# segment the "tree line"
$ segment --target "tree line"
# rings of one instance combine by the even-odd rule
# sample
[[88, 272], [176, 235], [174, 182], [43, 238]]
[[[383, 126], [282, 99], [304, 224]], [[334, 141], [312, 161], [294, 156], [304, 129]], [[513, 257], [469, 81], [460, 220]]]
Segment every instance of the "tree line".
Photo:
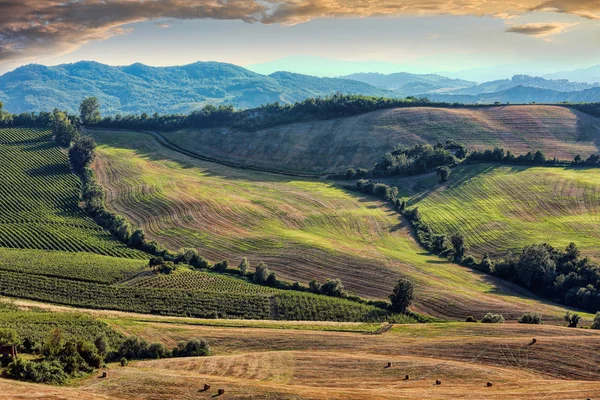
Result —
[[40, 359], [32, 360], [20, 356], [14, 357], [3, 357], [2, 361], [6, 376], [14, 379], [39, 383], [66, 384], [70, 379], [84, 376], [91, 373], [96, 369], [104, 367], [106, 362], [120, 361], [121, 366], [126, 367], [130, 359], [157, 359], [175, 357], [193, 357], [210, 355], [210, 347], [205, 339], [195, 339], [178, 343], [173, 349], [169, 349], [161, 343], [149, 343], [132, 335], [123, 340], [117, 348], [112, 348], [111, 343], [105, 334], [100, 334], [92, 340], [88, 338], [67, 336], [62, 329], [56, 328], [49, 331], [43, 341], [39, 342], [30, 336], [20, 337], [15, 329], [5, 328], [0, 330], [0, 345], [17, 347], [20, 353], [36, 355]]

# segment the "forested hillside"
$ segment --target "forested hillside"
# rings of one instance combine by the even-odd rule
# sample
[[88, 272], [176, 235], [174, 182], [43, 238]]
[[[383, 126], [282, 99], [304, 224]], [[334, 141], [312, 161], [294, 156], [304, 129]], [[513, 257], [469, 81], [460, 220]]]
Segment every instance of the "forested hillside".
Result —
[[261, 75], [235, 65], [215, 62], [202, 62], [176, 67], [152, 67], [138, 63], [129, 66], [115, 67], [93, 62], [80, 62], [50, 67], [39, 65], [29, 65], [19, 68], [0, 77], [0, 101], [4, 101], [6, 110], [15, 113], [38, 111], [50, 111], [54, 108], [76, 112], [80, 102], [87, 96], [97, 96], [102, 104], [102, 112], [106, 114], [129, 113], [172, 113], [187, 112], [200, 108], [207, 103], [232, 105], [238, 108], [250, 108], [273, 102], [292, 103], [309, 97], [324, 96], [338, 92], [379, 96], [395, 96], [392, 92], [357, 81], [314, 77], [290, 73], [275, 73], [269, 76]]

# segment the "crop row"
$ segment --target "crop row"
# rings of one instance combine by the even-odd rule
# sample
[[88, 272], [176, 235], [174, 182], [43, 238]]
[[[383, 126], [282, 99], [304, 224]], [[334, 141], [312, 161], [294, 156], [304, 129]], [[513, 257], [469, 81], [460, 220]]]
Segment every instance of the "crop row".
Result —
[[104, 256], [95, 254], [74, 252], [46, 251], [34, 249], [10, 249], [0, 248], [0, 270], [17, 272], [91, 282], [110, 284], [130, 277], [144, 270], [147, 266], [147, 261]]
[[127, 282], [126, 285], [136, 287], [172, 289], [199, 291], [207, 291], [250, 294], [269, 293], [275, 293], [281, 290], [251, 283], [241, 279], [215, 274], [203, 272], [184, 272], [167, 275], [159, 274], [141, 277]]
[[88, 252], [127, 258], [145, 258], [142, 253], [129, 249], [121, 243], [114, 239], [92, 220], [79, 205], [81, 184], [79, 178], [70, 171], [67, 155], [50, 141], [50, 131], [41, 129], [13, 128], [0, 130], [0, 219], [0, 246], [12, 248], [55, 250], [74, 252]]
[[199, 317], [221, 317], [251, 319], [366, 321], [381, 319], [384, 312], [377, 308], [342, 299], [297, 292], [281, 292], [273, 295], [263, 294], [244, 294], [229, 292], [210, 292], [114, 286], [4, 271], [0, 275], [0, 294], [4, 295], [88, 308], [105, 309], [164, 315]]

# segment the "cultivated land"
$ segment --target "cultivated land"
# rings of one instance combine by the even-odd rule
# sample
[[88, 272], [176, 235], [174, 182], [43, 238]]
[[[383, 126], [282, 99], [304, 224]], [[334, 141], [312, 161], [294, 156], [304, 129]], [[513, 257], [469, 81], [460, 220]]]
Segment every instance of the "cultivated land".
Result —
[[584, 255], [600, 260], [600, 251], [597, 245], [600, 238], [599, 224], [600, 206], [600, 169], [594, 168], [533, 167], [513, 166], [496, 166], [489, 164], [478, 164], [454, 168], [447, 183], [439, 185], [437, 176], [432, 174], [388, 180], [398, 186], [408, 202], [409, 207], [418, 206], [424, 220], [437, 232], [444, 233], [463, 232], [471, 253], [480, 257], [486, 252], [493, 256], [503, 255], [509, 250], [518, 253], [525, 245], [547, 243], [564, 249], [570, 242], [575, 242]]
[[[600, 351], [597, 345], [600, 335], [599, 331], [540, 325], [449, 323], [414, 325], [396, 325], [373, 332], [371, 326], [354, 325], [364, 331], [348, 331], [349, 324], [315, 324], [310, 330], [298, 329], [297, 322], [270, 322], [273, 328], [253, 326], [254, 322], [246, 321], [246, 326], [227, 326], [241, 321], [208, 321], [92, 311], [92, 318], [125, 335], [134, 334], [147, 340], [173, 346], [179, 341], [202, 337], [209, 341], [213, 355], [208, 357], [137, 361], [124, 368], [110, 364], [107, 378], [98, 379], [96, 374], [66, 387], [36, 385], [0, 379], [0, 389], [6, 399], [54, 398], [59, 399], [156, 399], [169, 398], [196, 399], [213, 398], [218, 388], [226, 389], [223, 398], [236, 399], [479, 399], [576, 399], [595, 398], [600, 391]], [[58, 322], [73, 317], [70, 310], [55, 308], [53, 314]], [[92, 326], [83, 315], [78, 326]], [[212, 386], [209, 391], [199, 391], [205, 382]], [[440, 386], [433, 384], [438, 379], [443, 382]], [[493, 387], [486, 387], [487, 382], [493, 382]], [[338, 325], [340, 331], [332, 331]]]
[[201, 272], [190, 272], [166, 278], [152, 277], [148, 265], [149, 255], [129, 248], [115, 239], [92, 220], [80, 206], [80, 179], [70, 172], [67, 156], [52, 142], [48, 131], [31, 129], [0, 129], [0, 153], [5, 161], [0, 167], [0, 208], [3, 212], [0, 221], [0, 293], [9, 296], [91, 308], [142, 312], [155, 314], [270, 319], [348, 320], [355, 321], [371, 320], [377, 310], [373, 307], [339, 299], [289, 291], [283, 292], [254, 285], [245, 280]]
[[145, 256], [119, 242], [93, 221], [78, 204], [80, 196], [80, 179], [70, 172], [67, 155], [51, 141], [50, 132], [46, 130], [23, 128], [0, 129], [0, 179], [0, 247], [95, 253], [105, 255], [130, 258], [141, 258]]
[[538, 311], [553, 319], [561, 319], [564, 309], [527, 297], [527, 293], [510, 284], [428, 255], [415, 243], [408, 228], [395, 212], [376, 200], [345, 191], [328, 182], [295, 178], [232, 168], [191, 158], [162, 146], [153, 136], [142, 133], [118, 131], [92, 131], [93, 135], [100, 145], [95, 169], [100, 182], [107, 190], [108, 207], [131, 220], [136, 227], [142, 227], [148, 236], [175, 250], [181, 247], [197, 247], [201, 254], [214, 261], [226, 259], [236, 263], [246, 255], [253, 264], [263, 260], [282, 277], [307, 283], [310, 279], [341, 278], [349, 290], [364, 297], [383, 299], [387, 297], [398, 277], [407, 276], [415, 282], [417, 294], [414, 309], [434, 316], [461, 319], [469, 315], [480, 317], [488, 311], [501, 312], [507, 317], [515, 318], [525, 311]]
[[492, 148], [498, 146], [517, 154], [522, 154], [540, 149], [550, 158], [554, 157], [571, 160], [576, 154], [587, 155], [598, 152], [600, 135], [600, 119], [568, 108], [559, 106], [524, 105], [474, 108], [435, 108], [419, 107], [382, 110], [352, 117], [290, 124], [252, 132], [223, 128], [171, 132], [161, 134], [167, 140], [197, 154], [237, 165], [295, 173], [318, 174], [344, 171], [348, 168], [371, 168], [379, 157], [398, 145], [411, 146], [416, 144], [444, 142], [450, 138], [465, 145], [472, 150]]

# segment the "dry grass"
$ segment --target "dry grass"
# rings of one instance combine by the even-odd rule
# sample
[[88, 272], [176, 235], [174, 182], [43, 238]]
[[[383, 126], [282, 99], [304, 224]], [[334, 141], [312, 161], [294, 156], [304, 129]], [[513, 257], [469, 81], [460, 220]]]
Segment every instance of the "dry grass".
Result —
[[260, 168], [303, 173], [328, 173], [359, 167], [371, 168], [378, 157], [400, 144], [406, 146], [454, 139], [473, 149], [493, 148], [498, 145], [519, 154], [541, 149], [550, 157], [571, 159], [578, 153], [587, 155], [598, 152], [598, 134], [600, 130], [600, 119], [561, 106], [527, 105], [472, 109], [408, 108], [384, 110], [353, 117], [293, 124], [252, 132], [239, 131], [228, 129], [187, 130], [165, 134], [166, 138], [187, 149], [209, 157]]
[[[121, 319], [112, 319], [108, 322], [127, 334], [134, 333], [146, 339], [171, 345], [179, 340], [201, 337], [208, 339], [215, 355], [209, 357], [171, 359], [133, 362], [126, 368], [111, 364], [107, 378], [98, 378], [99, 374], [76, 383], [73, 387], [59, 388], [0, 380], [0, 389], [6, 399], [29, 399], [40, 398], [93, 400], [101, 398], [136, 400], [141, 399], [206, 399], [214, 397], [218, 388], [226, 389], [222, 398], [233, 399], [474, 399], [579, 399], [592, 398], [600, 392], [600, 350], [597, 345], [600, 332], [551, 326], [489, 325], [460, 323], [424, 325], [398, 325], [386, 333], [378, 335], [346, 332], [329, 332], [270, 329], [210, 327], [133, 321], [125, 317]], [[199, 391], [205, 383], [212, 385], [208, 391]], [[532, 337], [539, 339], [535, 345], [529, 345]], [[439, 387], [433, 383], [438, 379], [443, 382]], [[486, 387], [486, 382], [493, 382], [493, 388]], [[385, 368], [388, 362], [392, 362], [392, 368]]]
[[95, 165], [99, 180], [107, 189], [108, 206], [144, 229], [149, 237], [164, 243], [174, 250], [184, 247], [194, 247], [212, 261], [227, 259], [234, 265], [246, 255], [254, 265], [263, 260], [283, 278], [306, 283], [312, 279], [341, 278], [349, 290], [364, 297], [386, 298], [399, 276], [408, 276], [417, 284], [416, 310], [444, 318], [464, 318], [471, 314], [479, 318], [489, 311], [500, 312], [510, 319], [517, 319], [524, 311], [535, 311], [559, 320], [565, 312], [562, 308], [545, 304], [527, 297], [527, 293], [517, 287], [426, 254], [414, 241], [406, 224], [400, 220], [398, 214], [373, 198], [361, 197], [323, 181], [291, 178], [270, 174], [231, 168], [190, 158], [165, 148], [149, 135], [133, 132], [94, 131], [94, 136], [100, 144], [98, 159]]

